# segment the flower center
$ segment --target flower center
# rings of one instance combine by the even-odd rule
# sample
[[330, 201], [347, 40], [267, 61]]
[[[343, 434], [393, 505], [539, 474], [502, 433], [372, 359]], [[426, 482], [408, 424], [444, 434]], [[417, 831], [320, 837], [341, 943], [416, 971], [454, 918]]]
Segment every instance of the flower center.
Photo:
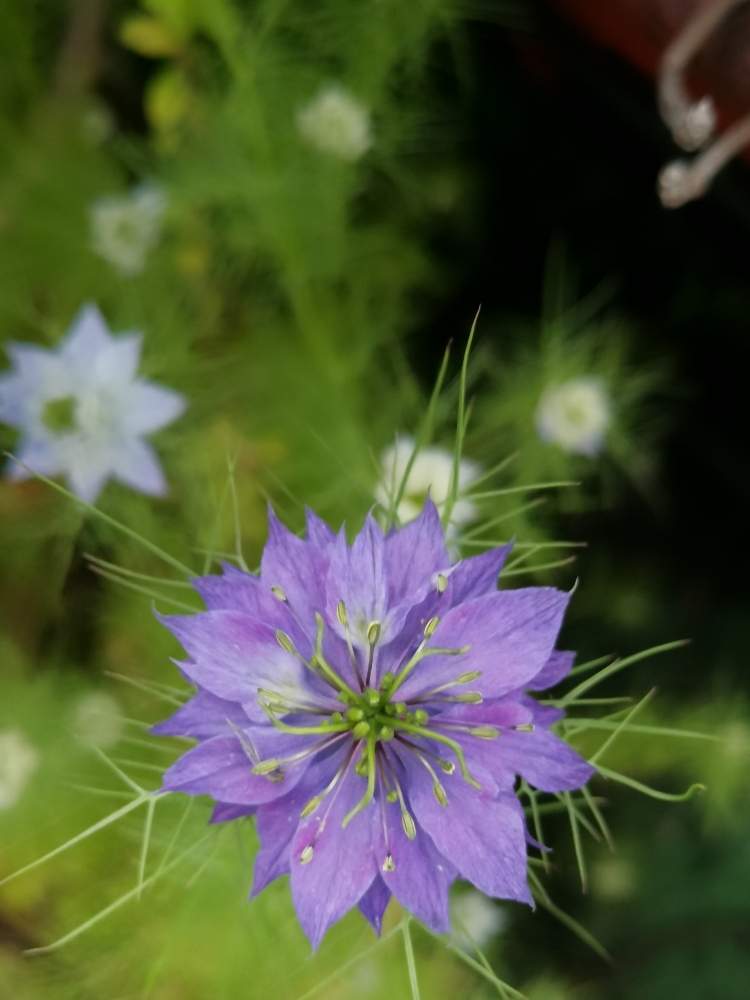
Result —
[[54, 433], [60, 434], [71, 431], [76, 427], [76, 399], [72, 396], [66, 396], [46, 402], [41, 415], [41, 421], [46, 428]]

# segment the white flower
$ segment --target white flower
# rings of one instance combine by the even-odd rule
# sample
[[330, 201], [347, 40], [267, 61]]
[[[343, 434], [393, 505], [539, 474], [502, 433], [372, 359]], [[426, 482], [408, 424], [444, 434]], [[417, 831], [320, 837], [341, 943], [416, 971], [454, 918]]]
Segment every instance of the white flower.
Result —
[[80, 697], [74, 706], [72, 722], [75, 734], [82, 743], [103, 749], [114, 746], [122, 736], [124, 724], [121, 708], [116, 699], [106, 692], [94, 691]]
[[593, 456], [601, 450], [611, 417], [610, 400], [601, 380], [590, 375], [569, 380], [559, 385], [547, 387], [540, 398], [536, 412], [536, 426], [540, 437], [545, 441], [556, 444], [567, 452]]
[[482, 948], [494, 937], [503, 931], [507, 925], [507, 917], [504, 911], [492, 900], [475, 890], [467, 890], [454, 898], [452, 905], [452, 914], [455, 927], [454, 936], [458, 942], [470, 949], [475, 946]]
[[[399, 520], [402, 524], [414, 519], [419, 513], [428, 494], [441, 512], [450, 493], [454, 459], [452, 453], [439, 447], [432, 446], [419, 449], [412, 466], [396, 512]], [[400, 435], [394, 445], [387, 448], [381, 456], [382, 478], [375, 491], [376, 500], [387, 510], [395, 498], [405, 475], [415, 444], [412, 438]], [[459, 526], [469, 522], [476, 516], [476, 505], [465, 497], [465, 493], [480, 474], [480, 468], [475, 462], [463, 459], [459, 465], [459, 495], [451, 513], [451, 526]]]
[[11, 808], [19, 799], [31, 775], [38, 765], [39, 759], [37, 751], [18, 729], [7, 729], [0, 732], [0, 810]]
[[355, 161], [367, 151], [372, 144], [371, 120], [369, 110], [348, 92], [336, 85], [329, 85], [321, 90], [319, 94], [298, 110], [296, 119], [298, 131], [307, 143], [321, 151], [347, 161]]
[[166, 196], [159, 187], [143, 184], [124, 195], [105, 196], [94, 201], [90, 208], [90, 219], [92, 246], [95, 252], [111, 264], [124, 275], [132, 276], [143, 270], [149, 252], [159, 239], [164, 211], [166, 206]]
[[180, 394], [137, 376], [141, 347], [141, 334], [133, 332], [112, 338], [99, 309], [89, 304], [82, 309], [56, 350], [22, 343], [10, 343], [7, 348], [14, 366], [11, 371], [0, 376], [0, 420], [20, 429], [21, 437], [15, 454], [23, 465], [11, 461], [8, 472], [10, 479], [23, 479], [34, 473], [50, 476], [67, 475], [71, 490], [88, 503], [94, 501], [108, 479], [115, 478], [134, 489], [156, 496], [166, 493], [166, 482], [155, 452], [142, 438], [176, 419], [185, 409], [185, 400]]

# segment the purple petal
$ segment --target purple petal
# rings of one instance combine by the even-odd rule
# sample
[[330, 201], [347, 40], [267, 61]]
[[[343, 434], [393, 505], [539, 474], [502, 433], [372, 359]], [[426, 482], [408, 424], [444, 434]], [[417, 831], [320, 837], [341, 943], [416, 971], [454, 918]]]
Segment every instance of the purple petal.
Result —
[[572, 668], [576, 654], [572, 652], [554, 650], [539, 673], [524, 685], [529, 690], [536, 691], [545, 690], [555, 686], [568, 676]]
[[497, 591], [498, 579], [503, 566], [512, 548], [512, 542], [476, 556], [462, 560], [453, 567], [448, 576], [447, 597], [451, 607]]
[[449, 567], [450, 559], [444, 543], [444, 536], [439, 514], [433, 502], [428, 497], [419, 516], [405, 526], [389, 534], [385, 541], [385, 555], [388, 589], [388, 602], [391, 607], [407, 602], [413, 605], [415, 596], [424, 588], [431, 585], [433, 576], [440, 570]]
[[[553, 792], [581, 787], [592, 775], [594, 769], [563, 741], [540, 725], [540, 707], [530, 699], [524, 699], [522, 703], [509, 699], [477, 705], [458, 706], [443, 713], [437, 718], [475, 725], [492, 725], [500, 730], [498, 738], [490, 742], [467, 735], [461, 740], [471, 769], [477, 762], [492, 775], [499, 787], [511, 787], [519, 774], [539, 790]], [[532, 732], [516, 731], [513, 727], [533, 723], [536, 727]]]
[[[421, 829], [414, 840], [408, 839], [403, 830], [398, 804], [386, 803], [377, 807], [384, 809], [384, 820], [375, 825], [375, 852], [382, 879], [389, 890], [407, 910], [439, 934], [450, 930], [449, 904], [449, 888], [456, 875], [454, 867], [441, 855], [428, 835]], [[394, 871], [385, 870], [383, 864], [388, 854], [392, 859]], [[382, 829], [385, 822], [386, 832]]]
[[269, 507], [269, 531], [261, 562], [260, 579], [266, 587], [280, 587], [288, 599], [289, 605], [300, 621], [314, 635], [315, 626], [314, 612], [323, 610], [325, 603], [324, 588], [327, 566], [327, 559], [320, 549], [290, 532], [278, 519]]
[[440, 776], [449, 800], [447, 806], [441, 806], [434, 796], [430, 781], [423, 778], [416, 769], [418, 764], [410, 760], [408, 766], [410, 772], [409, 795], [417, 822], [432, 839], [439, 852], [455, 867], [459, 874], [488, 895], [531, 903], [532, 899], [526, 880], [527, 861], [526, 856], [525, 824], [521, 808], [514, 795], [503, 793], [494, 798], [469, 786], [458, 774]]
[[214, 574], [194, 578], [190, 581], [202, 598], [208, 610], [233, 610], [240, 611], [265, 622], [266, 605], [263, 599], [266, 594], [280, 605], [267, 588], [262, 588], [258, 577], [237, 569], [229, 564], [223, 563], [223, 575]]
[[564, 710], [550, 705], [542, 705], [535, 701], [535, 699], [529, 696], [524, 695], [520, 697], [521, 703], [531, 711], [533, 723], [537, 726], [542, 726], [548, 728], [565, 716]]
[[389, 606], [385, 562], [385, 540], [379, 526], [369, 514], [362, 529], [349, 547], [342, 529], [331, 548], [326, 588], [327, 617], [341, 638], [346, 638], [347, 630], [338, 620], [337, 607], [340, 601], [344, 602], [347, 611], [349, 632], [354, 646], [362, 650], [369, 649], [367, 634], [369, 624], [375, 621], [381, 622], [382, 641], [386, 641], [385, 637], [388, 627], [386, 620]]
[[[497, 747], [497, 769], [508, 770], [520, 775], [533, 786], [542, 791], [553, 792], [576, 789], [586, 784], [595, 771], [575, 750], [547, 729], [538, 728], [531, 732], [505, 732], [495, 743]], [[489, 766], [486, 755], [484, 759], [485, 766]]]
[[360, 910], [379, 936], [381, 932], [384, 914], [391, 897], [391, 893], [380, 876], [376, 878], [360, 900], [358, 905]]
[[223, 575], [216, 574], [195, 578], [191, 582], [202, 598], [208, 610], [233, 610], [242, 612], [267, 625], [284, 630], [292, 639], [296, 647], [306, 658], [313, 652], [313, 645], [307, 633], [303, 631], [288, 604], [274, 596], [269, 587], [256, 577], [225, 562], [222, 566]]
[[261, 846], [255, 857], [251, 895], [255, 896], [276, 878], [290, 871], [290, 847], [300, 822], [300, 813], [313, 796], [324, 789], [344, 760], [344, 750], [323, 761], [315, 761], [307, 770], [293, 790], [284, 796], [259, 808], [257, 812], [256, 826]]
[[293, 768], [283, 773], [283, 779], [279, 781], [252, 773], [253, 763], [237, 736], [217, 736], [193, 748], [176, 761], [163, 775], [163, 789], [175, 792], [182, 792], [193, 795], [208, 795], [220, 802], [237, 805], [254, 805], [270, 801], [285, 794], [299, 781], [305, 770], [301, 767]]
[[438, 685], [452, 680], [466, 671], [481, 670], [481, 676], [475, 686], [486, 697], [497, 697], [524, 686], [529, 679], [537, 675], [548, 659], [556, 641], [569, 595], [552, 588], [527, 588], [495, 593], [478, 598], [449, 610], [438, 626], [429, 644], [435, 647], [457, 648], [469, 646], [468, 652], [462, 655], [429, 657], [420, 663], [401, 689], [403, 699], [407, 700]]
[[305, 507], [305, 512], [308, 541], [319, 548], [328, 548], [335, 540], [336, 535], [330, 527], [309, 508]]
[[151, 732], [157, 735], [168, 735], [183, 736], [204, 740], [222, 734], [226, 735], [228, 731], [228, 722], [240, 727], [246, 726], [248, 722], [247, 716], [238, 703], [219, 698], [204, 690], [200, 690], [168, 719], [152, 727]]
[[211, 611], [185, 616], [156, 616], [173, 632], [192, 660], [181, 663], [181, 668], [192, 681], [221, 698], [242, 703], [251, 718], [263, 721], [266, 716], [257, 704], [257, 689], [264, 688], [294, 697], [306, 694], [304, 668], [297, 658], [280, 647], [275, 637], [274, 629], [239, 612], [231, 611]]
[[[335, 792], [335, 799], [319, 808], [317, 813], [301, 823], [292, 841], [291, 858], [291, 881], [292, 895], [300, 922], [314, 949], [318, 947], [327, 929], [359, 902], [378, 873], [373, 854], [373, 825], [377, 820], [377, 809], [371, 805], [355, 816], [344, 830], [341, 825], [345, 816], [361, 800], [365, 787], [365, 782], [350, 769]], [[309, 846], [313, 848], [311, 857], [303, 853]], [[323, 824], [320, 817], [328, 807], [326, 820]]]
[[256, 806], [246, 806], [223, 803], [217, 803], [214, 807], [209, 822], [212, 824], [218, 824], [231, 821], [253, 815], [256, 810]]

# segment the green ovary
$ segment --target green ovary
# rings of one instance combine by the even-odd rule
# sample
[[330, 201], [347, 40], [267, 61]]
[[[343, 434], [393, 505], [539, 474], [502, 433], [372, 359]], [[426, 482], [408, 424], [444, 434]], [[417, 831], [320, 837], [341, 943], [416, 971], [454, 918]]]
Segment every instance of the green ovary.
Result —
[[42, 422], [47, 429], [56, 433], [62, 433], [74, 430], [76, 423], [76, 400], [71, 395], [53, 400], [45, 404], [41, 418]]

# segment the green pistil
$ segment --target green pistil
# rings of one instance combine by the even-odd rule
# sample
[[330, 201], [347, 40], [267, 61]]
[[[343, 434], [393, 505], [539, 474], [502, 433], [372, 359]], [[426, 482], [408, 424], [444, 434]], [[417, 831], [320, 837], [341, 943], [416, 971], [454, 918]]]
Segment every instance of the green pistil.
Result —
[[73, 396], [68, 396], [49, 401], [45, 404], [41, 416], [41, 421], [47, 429], [55, 433], [64, 433], [75, 429], [75, 415], [76, 401]]

